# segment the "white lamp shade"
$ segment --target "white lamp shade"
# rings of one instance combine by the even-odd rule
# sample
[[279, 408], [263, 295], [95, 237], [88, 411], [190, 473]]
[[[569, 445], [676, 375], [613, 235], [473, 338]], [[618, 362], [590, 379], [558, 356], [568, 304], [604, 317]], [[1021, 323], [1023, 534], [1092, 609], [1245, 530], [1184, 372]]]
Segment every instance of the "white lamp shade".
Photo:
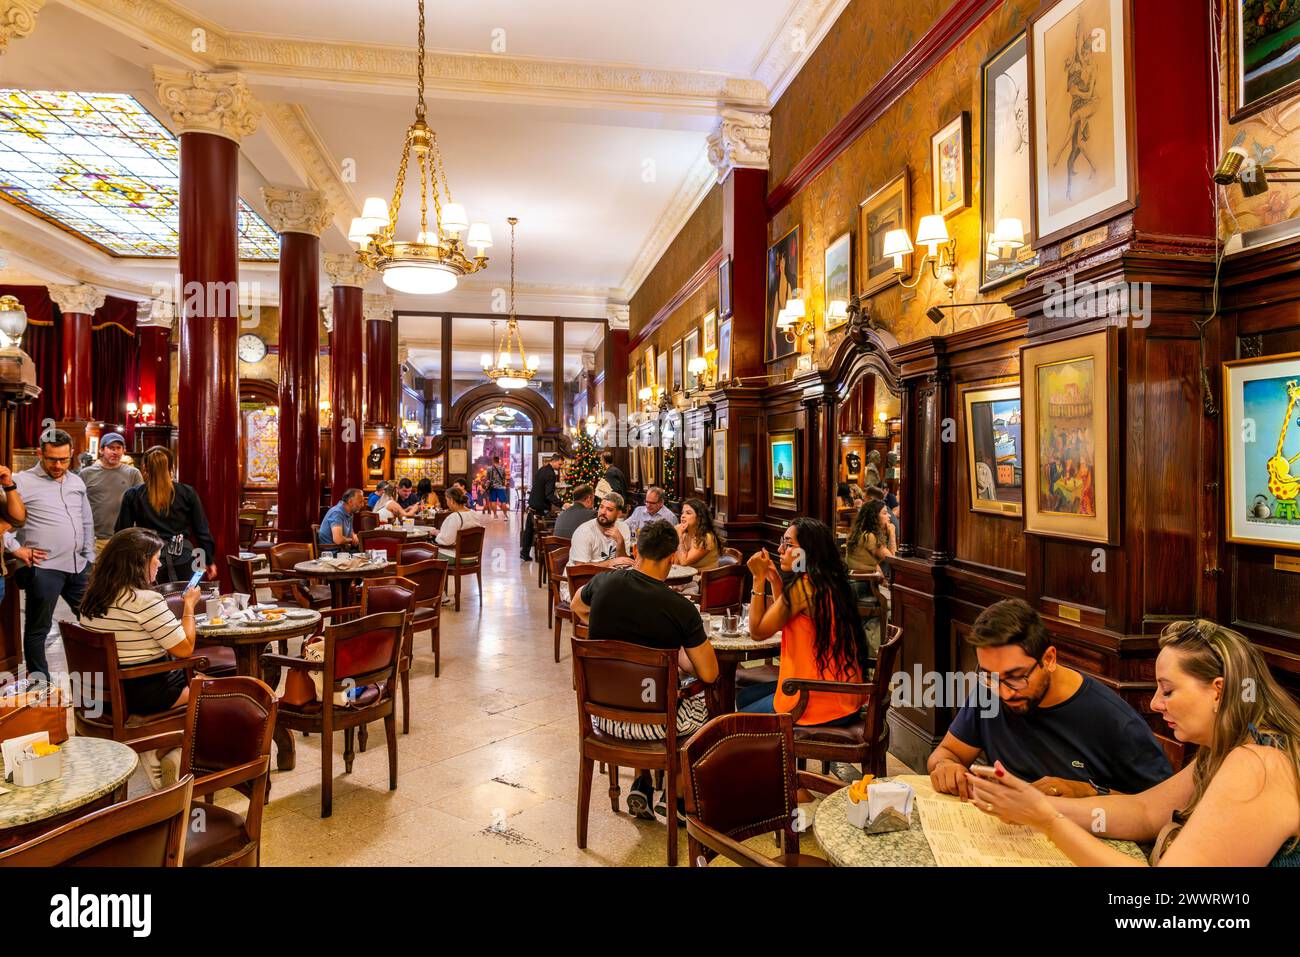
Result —
[[481, 355], [481, 365], [484, 370], [490, 369], [492, 366], [492, 356], [486, 353]]
[[639, 399], [644, 402], [650, 400], [653, 394], [651, 387], [643, 387], [638, 394]]
[[928, 215], [921, 218], [917, 231], [916, 242], [918, 246], [930, 246], [930, 254], [934, 256], [938, 245], [945, 244], [949, 241], [949, 236], [943, 216], [939, 215]]
[[1013, 251], [1022, 248], [1025, 244], [1023, 224], [1019, 218], [1004, 218], [998, 220], [990, 242], [993, 247], [1004, 250]]
[[793, 298], [787, 301], [785, 312], [790, 318], [795, 320], [804, 318], [806, 315], [806, 309], [804, 301], [800, 298]]
[[499, 359], [498, 368], [510, 368], [512, 364], [509, 352], [503, 351], [499, 355]]
[[832, 300], [829, 304], [827, 310], [827, 316], [830, 318], [841, 318], [847, 315], [847, 302], [844, 300]]
[[370, 222], [363, 217], [353, 217], [350, 224], [347, 237], [350, 242], [364, 245], [369, 242], [369, 236], [371, 232]]
[[439, 264], [425, 263], [404, 263], [390, 266], [383, 271], [382, 276], [384, 284], [395, 291], [416, 295], [430, 295], [444, 293], [455, 288], [458, 280], [456, 274], [446, 267]]
[[536, 372], [540, 365], [540, 356], [534, 354], [527, 357], [527, 368], [532, 371]]
[[882, 250], [882, 256], [896, 258], [896, 267], [901, 266], [900, 258], [913, 253], [913, 245], [905, 230], [896, 229], [887, 231], [884, 238]]
[[489, 248], [493, 245], [490, 227], [485, 223], [480, 222], [472, 224], [469, 228], [469, 233], [466, 241], [468, 245], [481, 249]]
[[793, 317], [789, 315], [787, 309], [783, 308], [777, 313], [776, 326], [779, 329], [784, 329], [792, 325], [794, 321]]
[[693, 357], [688, 364], [688, 370], [692, 376], [698, 376], [704, 373], [708, 367], [706, 358], [701, 357]]
[[469, 223], [463, 205], [458, 203], [448, 203], [441, 207], [440, 225], [445, 230], [454, 234], [458, 234], [468, 228]]
[[438, 239], [436, 232], [422, 230], [417, 233], [416, 243], [430, 245], [437, 245]]
[[388, 203], [381, 197], [369, 197], [364, 202], [362, 214], [362, 218], [368, 220], [375, 220], [387, 223], [389, 216]]
[[28, 318], [24, 308], [16, 296], [5, 296], [0, 299], [0, 331], [16, 343], [21, 339], [28, 323]]

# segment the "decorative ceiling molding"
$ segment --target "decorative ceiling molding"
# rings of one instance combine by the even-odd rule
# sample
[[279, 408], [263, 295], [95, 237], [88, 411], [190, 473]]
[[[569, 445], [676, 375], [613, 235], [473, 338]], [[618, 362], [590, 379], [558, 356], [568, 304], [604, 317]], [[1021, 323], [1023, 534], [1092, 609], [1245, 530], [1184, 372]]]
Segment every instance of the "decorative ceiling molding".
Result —
[[[93, 284], [129, 298], [149, 298], [154, 287], [150, 282], [125, 280], [120, 274], [97, 270], [85, 262], [63, 254], [51, 246], [37, 240], [31, 230], [20, 233], [0, 228], [0, 244], [15, 267], [20, 259], [31, 273], [52, 281], [59, 280]], [[87, 252], [105, 260], [109, 257], [88, 246]]]
[[62, 313], [93, 315], [105, 302], [107, 294], [90, 284], [63, 285], [52, 284], [47, 287], [50, 297]]
[[332, 296], [320, 303], [320, 309], [323, 323], [326, 333], [333, 333], [333, 319]]
[[620, 284], [621, 297], [629, 300], [716, 182], [716, 172], [706, 145], [699, 154], [689, 170], [681, 188], [658, 219], [653, 230], [643, 245], [631, 269]]
[[753, 69], [752, 74], [768, 90], [768, 103], [775, 104], [849, 3], [849, 0], [795, 0], [789, 13]]
[[262, 191], [267, 211], [267, 220], [272, 229], [281, 234], [288, 232], [304, 233], [318, 238], [333, 220], [333, 213], [321, 191], [300, 189], [292, 187], [264, 186]]
[[137, 328], [150, 327], [166, 328], [170, 330], [173, 326], [177, 317], [175, 304], [168, 298], [155, 298], [150, 301], [147, 321], [137, 322]]
[[275, 102], [262, 104], [265, 121], [264, 127], [282, 154], [299, 166], [302, 177], [314, 189], [323, 193], [333, 211], [335, 225], [345, 236], [352, 216], [358, 215], [362, 205], [343, 178], [340, 167], [332, 158], [321, 137], [302, 106], [294, 104]]
[[630, 306], [626, 303], [607, 303], [607, 318], [608, 328], [612, 331], [627, 331], [630, 326]]
[[155, 66], [153, 76], [159, 101], [168, 112], [178, 134], [201, 132], [225, 137], [238, 143], [256, 131], [260, 112], [241, 74], [231, 72], [187, 71]]
[[24, 38], [34, 31], [36, 24], [36, 15], [44, 5], [45, 0], [0, 0], [0, 56], [6, 51], [10, 40]]
[[721, 184], [733, 169], [744, 168], [768, 170], [770, 159], [771, 115], [732, 109], [723, 109], [718, 129], [709, 136], [707, 143], [707, 156], [716, 173], [716, 181]]
[[[426, 88], [429, 93], [473, 94], [604, 107], [615, 105], [673, 112], [710, 113], [727, 104], [763, 109], [768, 106], [768, 89], [761, 81], [714, 72], [645, 68], [613, 63], [432, 51], [426, 54]], [[416, 50], [399, 46], [310, 40], [230, 31], [198, 17], [169, 0], [63, 0], [68, 4], [128, 35], [161, 48], [189, 62], [196, 59], [210, 67], [239, 70], [256, 79], [313, 80], [409, 90], [416, 75]]]

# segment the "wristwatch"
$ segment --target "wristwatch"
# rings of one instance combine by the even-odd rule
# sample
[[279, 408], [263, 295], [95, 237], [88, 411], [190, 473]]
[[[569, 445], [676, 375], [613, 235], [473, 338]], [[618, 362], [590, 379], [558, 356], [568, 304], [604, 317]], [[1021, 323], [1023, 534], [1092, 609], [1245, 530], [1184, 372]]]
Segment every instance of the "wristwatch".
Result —
[[0, 486], [0, 490], [7, 492], [9, 492], [17, 490], [17, 485], [15, 484]]

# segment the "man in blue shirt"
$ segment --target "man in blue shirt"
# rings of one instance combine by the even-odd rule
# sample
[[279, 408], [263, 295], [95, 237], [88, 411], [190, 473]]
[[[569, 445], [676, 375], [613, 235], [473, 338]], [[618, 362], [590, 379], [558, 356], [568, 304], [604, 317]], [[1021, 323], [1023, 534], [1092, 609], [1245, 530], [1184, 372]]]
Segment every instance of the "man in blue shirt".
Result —
[[988, 607], [977, 619], [966, 640], [975, 648], [985, 693], [960, 709], [945, 737], [927, 761], [932, 784], [938, 791], [969, 798], [968, 768], [982, 753], [989, 764], [999, 759], [1008, 770], [1050, 796], [1081, 797], [1115, 791], [1135, 795], [1172, 776], [1172, 768], [1149, 727], [1131, 706], [1103, 684], [1059, 663], [1056, 650], [1038, 614], [1024, 600], [1008, 599]]
[[359, 536], [353, 531], [353, 515], [364, 507], [365, 497], [362, 490], [353, 488], [346, 491], [342, 499], [327, 511], [320, 526], [319, 535], [319, 544], [328, 547], [360, 547]]

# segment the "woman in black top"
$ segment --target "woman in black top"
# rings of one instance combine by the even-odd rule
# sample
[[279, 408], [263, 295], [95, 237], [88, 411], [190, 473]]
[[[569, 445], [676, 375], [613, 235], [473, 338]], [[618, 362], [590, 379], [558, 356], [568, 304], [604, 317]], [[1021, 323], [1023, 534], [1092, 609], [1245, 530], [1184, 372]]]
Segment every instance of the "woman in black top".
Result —
[[157, 581], [162, 582], [186, 581], [192, 576], [197, 549], [201, 554], [199, 567], [206, 566], [206, 578], [217, 578], [216, 550], [202, 505], [196, 492], [191, 486], [173, 481], [171, 472], [172, 462], [170, 451], [163, 446], [155, 446], [146, 451], [141, 465], [145, 483], [126, 490], [116, 524], [116, 532], [131, 527], [147, 528], [164, 541]]

